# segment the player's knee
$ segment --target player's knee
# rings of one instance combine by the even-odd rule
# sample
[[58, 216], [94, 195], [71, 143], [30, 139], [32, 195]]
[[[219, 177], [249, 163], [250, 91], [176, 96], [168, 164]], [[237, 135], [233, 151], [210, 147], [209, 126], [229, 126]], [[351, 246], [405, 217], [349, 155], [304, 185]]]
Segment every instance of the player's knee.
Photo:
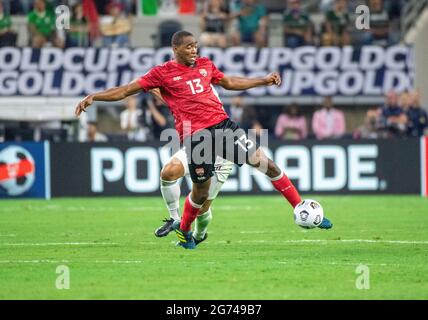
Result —
[[183, 166], [180, 161], [171, 161], [164, 165], [164, 166], [161, 171], [160, 175], [162, 180], [167, 181], [172, 181], [176, 180], [180, 178], [184, 175], [184, 170]]
[[208, 191], [200, 191], [202, 192], [198, 193], [197, 197], [197, 201], [198, 203], [202, 203], [206, 201], [208, 197]]
[[194, 202], [198, 204], [202, 204], [207, 200], [208, 196], [209, 195], [208, 190], [202, 189], [195, 191], [192, 191], [192, 197], [191, 197]]
[[162, 168], [160, 176], [163, 181], [172, 181], [177, 180], [175, 177], [174, 172], [174, 168], [170, 165], [167, 164]]

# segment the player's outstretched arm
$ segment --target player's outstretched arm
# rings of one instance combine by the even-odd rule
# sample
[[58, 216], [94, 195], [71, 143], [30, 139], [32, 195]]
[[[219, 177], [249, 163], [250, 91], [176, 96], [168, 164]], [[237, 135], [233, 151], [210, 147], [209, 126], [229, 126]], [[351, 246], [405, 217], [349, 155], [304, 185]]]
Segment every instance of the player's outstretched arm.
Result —
[[86, 111], [86, 108], [90, 106], [94, 101], [116, 101], [121, 100], [129, 96], [137, 93], [143, 90], [136, 80], [135, 80], [127, 84], [119, 87], [112, 88], [101, 92], [86, 96], [84, 99], [79, 102], [75, 109], [75, 115], [78, 117], [81, 113]]
[[245, 90], [250, 89], [256, 87], [262, 86], [281, 85], [281, 79], [280, 75], [276, 72], [270, 74], [263, 78], [251, 78], [239, 77], [225, 76], [219, 81], [219, 85], [226, 89], [231, 90]]

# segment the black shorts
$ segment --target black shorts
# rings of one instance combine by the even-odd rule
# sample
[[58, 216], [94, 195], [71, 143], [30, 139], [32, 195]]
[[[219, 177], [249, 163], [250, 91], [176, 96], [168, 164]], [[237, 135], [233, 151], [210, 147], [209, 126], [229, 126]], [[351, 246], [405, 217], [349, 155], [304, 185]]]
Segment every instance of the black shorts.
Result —
[[191, 178], [194, 183], [202, 183], [206, 181], [213, 175], [214, 165], [217, 155], [240, 166], [248, 162], [248, 158], [257, 150], [258, 146], [256, 137], [250, 136], [234, 122], [229, 119], [226, 119], [218, 124], [200, 131], [187, 138], [184, 142]]

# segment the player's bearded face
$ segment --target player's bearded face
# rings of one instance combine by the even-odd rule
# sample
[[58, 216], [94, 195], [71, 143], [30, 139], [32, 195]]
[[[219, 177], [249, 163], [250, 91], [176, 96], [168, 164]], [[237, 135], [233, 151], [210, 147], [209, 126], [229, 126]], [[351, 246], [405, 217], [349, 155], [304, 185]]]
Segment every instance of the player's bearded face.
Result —
[[176, 57], [181, 61], [178, 61], [187, 65], [192, 65], [196, 62], [198, 46], [197, 42], [194, 37], [190, 36], [184, 38], [182, 44], [174, 48], [175, 53]]

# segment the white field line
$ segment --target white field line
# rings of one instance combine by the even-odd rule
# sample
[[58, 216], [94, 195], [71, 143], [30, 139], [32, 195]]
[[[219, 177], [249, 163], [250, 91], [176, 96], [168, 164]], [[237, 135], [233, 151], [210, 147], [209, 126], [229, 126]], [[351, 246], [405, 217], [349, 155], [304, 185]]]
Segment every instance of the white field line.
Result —
[[[314, 239], [302, 239], [298, 240], [281, 240], [277, 241], [267, 240], [243, 240], [231, 241], [231, 243], [257, 243], [276, 244], [311, 243], [327, 244], [354, 243], [363, 243], [386, 244], [407, 244], [428, 245], [428, 241], [417, 241], [395, 240], [381, 240], [359, 239], [348, 239], [336, 240]], [[220, 241], [217, 243], [226, 243], [226, 241]]]
[[428, 241], [421, 241], [401, 240], [375, 240], [355, 239], [344, 239], [342, 240], [331, 240], [333, 241], [352, 242], [372, 243], [379, 243], [398, 244], [422, 244], [420, 245], [428, 244]]
[[[243, 244], [259, 243], [266, 244], [301, 244], [305, 243], [326, 244], [360, 243], [381, 244], [398, 244], [421, 245], [428, 245], [428, 241], [393, 240], [381, 240], [359, 239], [345, 239], [337, 240], [315, 239], [301, 239], [297, 240], [281, 240], [277, 241], [267, 240], [243, 240], [231, 241], [232, 244], [238, 243]], [[73, 246], [85, 245], [92, 246], [102, 246], [121, 245], [125, 245], [125, 243], [105, 242], [48, 242], [46, 243], [0, 243], [0, 246]], [[160, 243], [156, 242], [153, 242], [138, 242], [138, 244], [145, 245], [156, 245]], [[213, 241], [207, 240], [211, 243], [218, 244], [224, 244], [228, 242], [223, 240], [219, 241]], [[175, 241], [171, 241], [171, 243], [175, 243]]]
[[[84, 261], [56, 260], [52, 260], [43, 259], [39, 260], [0, 260], [0, 265], [11, 264], [129, 264], [141, 264], [145, 262], [142, 260], [96, 260], [92, 261], [90, 260]], [[356, 266], [362, 263], [360, 262], [323, 262], [306, 262], [307, 265], [327, 265], [350, 266]], [[403, 265], [401, 264], [391, 263], [364, 263], [365, 265], [370, 266], [394, 266], [398, 267]], [[298, 262], [278, 261], [277, 264], [286, 265], [296, 265]], [[213, 265], [217, 264], [220, 262], [206, 261], [203, 263]]]
[[140, 264], [144, 262], [141, 260], [103, 260], [85, 261], [81, 261], [59, 260], [47, 260], [43, 259], [41, 260], [0, 260], [0, 264], [60, 264], [62, 263], [67, 264], [74, 263], [97, 264]]
[[[277, 230], [245, 230], [238, 232], [241, 234], [267, 234], [280, 233], [284, 234], [295, 233], [299, 234], [310, 233], [315, 232], [313, 231], [318, 229], [309, 229], [297, 228], [293, 230], [285, 230], [287, 231], [281, 230], [283, 231]], [[376, 232], [376, 230], [372, 229], [358, 229], [358, 232]], [[388, 231], [401, 231], [401, 229], [388, 229]]]
[[[317, 262], [311, 263], [305, 262], [306, 266], [307, 264], [318, 265], [330, 265], [349, 266], [357, 266], [362, 263], [360, 262], [336, 262], [332, 261], [334, 262]], [[364, 265], [371, 266], [402, 266], [402, 264], [398, 264], [394, 263], [393, 264], [385, 263], [364, 263]], [[279, 261], [278, 264], [289, 265], [296, 265], [296, 263], [293, 263], [285, 261]]]
[[50, 263], [59, 263], [57, 264], [64, 263], [70, 263], [70, 261], [66, 260], [49, 260], [43, 259], [41, 260], [0, 260], [0, 264], [11, 264], [15, 263], [20, 264], [31, 264]]

